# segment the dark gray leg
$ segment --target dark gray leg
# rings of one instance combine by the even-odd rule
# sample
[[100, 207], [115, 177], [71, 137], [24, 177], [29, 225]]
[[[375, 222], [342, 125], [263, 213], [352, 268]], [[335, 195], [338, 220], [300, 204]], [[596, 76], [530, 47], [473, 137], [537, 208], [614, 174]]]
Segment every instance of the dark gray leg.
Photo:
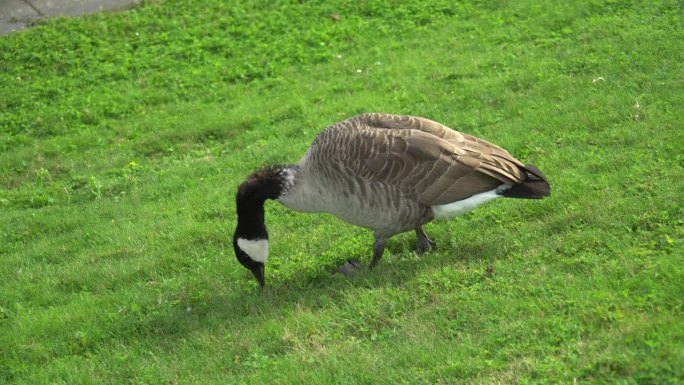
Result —
[[384, 251], [387, 238], [376, 233], [373, 248], [373, 255], [370, 264], [370, 268], [374, 268], [378, 263]]
[[417, 237], [417, 254], [422, 254], [430, 250], [436, 246], [436, 243], [430, 239], [428, 237], [422, 226], [418, 226], [415, 230]]

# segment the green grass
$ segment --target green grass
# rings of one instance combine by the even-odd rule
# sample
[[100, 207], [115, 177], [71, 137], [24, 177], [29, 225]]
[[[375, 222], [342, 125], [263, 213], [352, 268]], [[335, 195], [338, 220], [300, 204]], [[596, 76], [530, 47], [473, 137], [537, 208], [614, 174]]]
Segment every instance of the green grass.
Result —
[[[684, 172], [684, 9], [678, 1], [507, 2], [503, 1], [323, 2], [244, 2], [159, 0], [128, 12], [48, 21], [29, 30], [0, 37], [0, 383], [187, 383], [494, 384], [684, 384]], [[426, 226], [439, 249], [417, 258], [413, 233], [393, 237], [378, 269], [346, 279], [329, 272], [348, 258], [368, 259], [372, 235], [326, 215], [296, 214], [273, 202], [266, 206], [271, 245], [265, 292], [258, 291], [250, 274], [235, 261], [230, 240], [235, 223], [234, 194], [237, 186], [253, 169], [267, 164], [296, 162], [322, 127], [342, 119], [368, 110], [425, 116], [497, 143], [524, 161], [538, 165], [552, 180], [553, 196], [542, 201], [500, 200], [464, 217]]]

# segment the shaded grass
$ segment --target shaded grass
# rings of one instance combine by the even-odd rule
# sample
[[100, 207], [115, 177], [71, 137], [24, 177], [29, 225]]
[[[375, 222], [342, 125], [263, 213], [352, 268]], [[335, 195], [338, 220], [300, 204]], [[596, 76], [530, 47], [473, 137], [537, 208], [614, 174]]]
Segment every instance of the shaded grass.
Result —
[[[0, 227], [0, 379], [20, 383], [132, 382], [137, 383], [603, 383], [673, 384], [682, 382], [684, 273], [682, 269], [684, 134], [680, 126], [683, 44], [681, 6], [675, 2], [587, 2], [580, 4], [414, 2], [403, 6], [382, 2], [316, 4], [204, 2], [206, 14], [193, 2], [168, 0], [121, 14], [52, 21], [29, 31], [0, 39], [0, 206], [3, 212]], [[233, 196], [236, 186], [252, 170], [265, 164], [296, 162], [321, 127], [354, 114], [373, 110], [422, 115], [498, 143], [525, 161], [537, 164], [553, 180], [553, 197], [540, 202], [500, 201], [457, 220], [427, 226], [439, 249], [421, 258], [412, 254], [416, 242], [410, 233], [393, 238], [379, 269], [347, 279], [328, 272], [348, 258], [366, 259], [372, 236], [328, 216], [293, 213], [274, 203], [266, 208], [272, 241], [268, 290], [259, 294], [247, 272], [236, 263], [228, 244], [234, 221]]]

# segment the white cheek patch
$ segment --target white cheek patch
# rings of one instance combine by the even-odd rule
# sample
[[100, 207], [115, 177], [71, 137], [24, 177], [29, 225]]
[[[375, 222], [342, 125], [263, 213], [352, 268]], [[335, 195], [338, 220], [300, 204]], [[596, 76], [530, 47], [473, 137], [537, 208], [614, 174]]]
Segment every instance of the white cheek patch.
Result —
[[268, 246], [268, 239], [262, 239], [250, 240], [242, 238], [238, 238], [237, 243], [240, 249], [241, 249], [253, 260], [265, 264], [267, 260], [269, 247]]

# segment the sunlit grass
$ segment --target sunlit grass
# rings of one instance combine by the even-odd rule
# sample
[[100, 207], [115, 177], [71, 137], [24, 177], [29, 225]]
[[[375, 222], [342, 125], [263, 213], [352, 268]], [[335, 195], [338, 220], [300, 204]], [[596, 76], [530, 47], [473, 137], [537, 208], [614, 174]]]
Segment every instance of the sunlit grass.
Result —
[[[676, 384], [684, 381], [684, 331], [680, 321], [684, 304], [683, 219], [684, 132], [681, 127], [684, 38], [681, 7], [675, 2], [514, 3], [421, 1], [396, 4], [377, 1], [292, 4], [163, 1], [128, 12], [52, 21], [0, 40], [0, 383], [271, 383], [430, 384], [593, 383]], [[235, 223], [234, 200], [235, 187], [254, 169], [267, 164], [297, 162], [319, 130], [348, 116], [370, 111], [421, 115], [497, 143], [524, 161], [538, 165], [551, 179], [554, 195], [542, 201], [501, 200], [459, 219], [426, 226], [438, 249], [416, 257], [414, 234], [394, 236], [378, 269], [347, 278], [329, 273], [347, 258], [368, 260], [373, 236], [330, 216], [294, 213], [275, 203], [267, 204], [267, 223], [272, 240], [266, 291], [258, 291], [249, 273], [236, 262], [229, 243]]]

